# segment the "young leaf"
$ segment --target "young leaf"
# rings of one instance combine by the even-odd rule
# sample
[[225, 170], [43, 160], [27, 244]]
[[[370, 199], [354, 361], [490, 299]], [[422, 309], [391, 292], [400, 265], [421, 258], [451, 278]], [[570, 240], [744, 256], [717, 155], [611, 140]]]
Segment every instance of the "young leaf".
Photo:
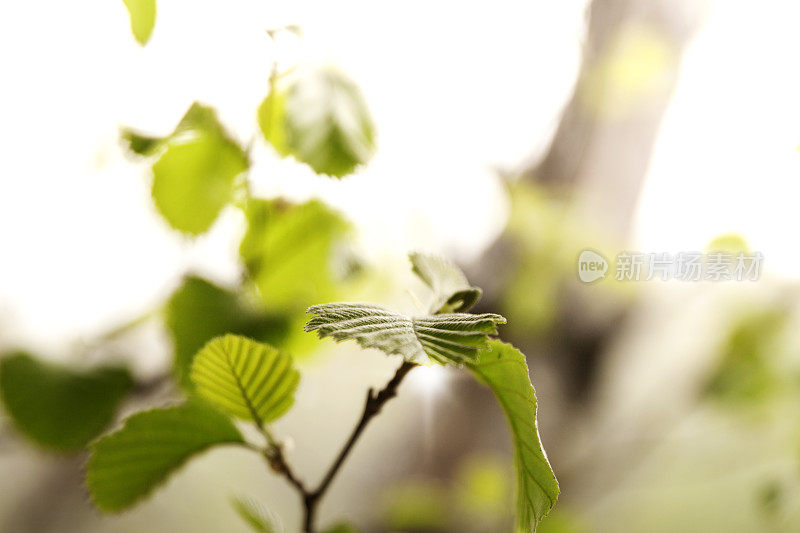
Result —
[[374, 128], [371, 117], [358, 87], [342, 73], [330, 66], [306, 71], [292, 79], [284, 91], [271, 84], [271, 91], [259, 110], [259, 122], [265, 137], [281, 154], [291, 154], [299, 161], [309, 165], [316, 173], [339, 177], [352, 173], [358, 166], [366, 163], [374, 154]]
[[285, 118], [285, 107], [286, 95], [284, 90], [280, 86], [278, 76], [273, 74], [270, 78], [269, 93], [258, 109], [258, 123], [263, 136], [273, 147], [283, 157], [290, 155], [290, 148], [287, 141], [286, 134], [286, 129], [284, 124]]
[[376, 305], [357, 303], [331, 303], [309, 307], [308, 312], [316, 315], [306, 323], [305, 331], [317, 331], [319, 338], [331, 337], [336, 341], [355, 340], [364, 348], [376, 348], [388, 354], [400, 354], [406, 361], [417, 363], [427, 363], [430, 358], [443, 365], [475, 361], [479, 350], [488, 347], [488, 336], [497, 333], [497, 324], [505, 324], [505, 318], [495, 314], [469, 314], [463, 313], [443, 314], [412, 318]]
[[221, 211], [233, 199], [235, 178], [249, 168], [247, 155], [235, 142], [215, 135], [209, 131], [198, 131], [190, 135], [177, 137], [167, 142], [165, 150], [152, 167], [153, 177], [152, 194], [156, 207], [173, 228], [192, 235], [198, 235], [209, 229]]
[[517, 501], [516, 508], [517, 524], [514, 531], [518, 533], [534, 531], [538, 523], [552, 508], [559, 494], [559, 486], [540, 441], [536, 419], [537, 405], [534, 388], [531, 384], [524, 355], [511, 345], [495, 340], [490, 342], [490, 349], [479, 353], [476, 361], [467, 365], [477, 379], [491, 388], [505, 413], [510, 426], [514, 445], [514, 460], [517, 477]]
[[196, 355], [192, 366], [191, 379], [199, 395], [205, 398], [230, 415], [246, 420], [251, 420], [260, 426], [281, 416], [291, 407], [299, 380], [299, 373], [293, 366], [291, 357], [266, 344], [262, 344], [241, 336], [226, 335], [212, 340]]
[[290, 334], [289, 317], [282, 315], [274, 315], [263, 312], [234, 292], [196, 276], [188, 276], [167, 302], [165, 322], [173, 338], [175, 354], [174, 367], [179, 383], [186, 387], [191, 387], [189, 375], [194, 356], [208, 341], [217, 336], [227, 333], [241, 334], [258, 340], [280, 345]]
[[156, 14], [156, 0], [123, 0], [124, 3], [129, 13], [130, 18], [131, 30], [137, 41], [143, 46], [147, 43], [154, 27]]
[[152, 167], [152, 195], [156, 207], [173, 228], [191, 235], [198, 235], [209, 229], [223, 208], [233, 199], [235, 188], [236, 178], [249, 168], [249, 158], [237, 142], [230, 137], [219, 122], [215, 110], [194, 102], [170, 136], [164, 137], [153, 137], [141, 134], [127, 128], [122, 129], [122, 138], [130, 151], [138, 155], [159, 155]]
[[242, 519], [254, 531], [258, 533], [278, 533], [284, 530], [279, 524], [277, 519], [267, 510], [260, 506], [251, 499], [235, 498], [232, 501], [233, 508]]
[[133, 386], [133, 381], [127, 370], [120, 368], [100, 368], [87, 372], [78, 372], [62, 367], [40, 361], [25, 353], [17, 353], [0, 361], [0, 394], [6, 411], [16, 427], [21, 433], [41, 446], [61, 452], [74, 452], [82, 448], [111, 422], [119, 405]]
[[121, 429], [103, 437], [92, 444], [86, 478], [89, 491], [94, 502], [101, 510], [111, 512], [121, 511], [146, 496], [193, 456], [213, 446], [228, 444], [240, 444], [244, 442], [240, 433], [229, 419], [209, 406], [195, 400], [184, 405], [141, 412], [128, 418]]
[[434, 291], [434, 298], [430, 310], [430, 314], [466, 312], [480, 299], [482, 292], [480, 288], [471, 286], [462, 271], [454, 264], [443, 257], [420, 253], [410, 253], [409, 257], [412, 263], [412, 271]]
[[316, 199], [302, 204], [293, 204], [280, 200], [249, 200], [245, 210], [248, 223], [248, 229], [241, 243], [239, 252], [247, 268], [250, 277], [258, 288], [264, 302], [270, 307], [295, 310], [300, 313], [310, 304], [336, 297], [337, 277], [333, 270], [334, 263], [332, 259], [335, 250], [350, 230], [350, 224], [340, 215]]

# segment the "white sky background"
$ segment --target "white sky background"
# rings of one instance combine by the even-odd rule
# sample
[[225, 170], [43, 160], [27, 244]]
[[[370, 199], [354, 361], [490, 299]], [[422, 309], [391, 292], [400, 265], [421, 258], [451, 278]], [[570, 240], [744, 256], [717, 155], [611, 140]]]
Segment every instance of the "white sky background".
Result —
[[[161, 0], [152, 41], [143, 49], [133, 41], [122, 1], [97, 0], [81, 3], [5, 2], [0, 9], [0, 120], [0, 334], [3, 339], [52, 349], [137, 314], [157, 302], [189, 267], [224, 281], [235, 278], [235, 237], [243, 226], [234, 211], [228, 212], [209, 235], [192, 244], [167, 229], [150, 204], [146, 166], [125, 160], [117, 141], [118, 126], [127, 125], [156, 133], [168, 133], [194, 99], [217, 107], [225, 124], [244, 142], [255, 132], [255, 110], [265, 94], [269, 67], [275, 55], [336, 63], [362, 87], [378, 128], [379, 153], [364, 171], [340, 182], [319, 177], [291, 161], [277, 159], [259, 139], [252, 176], [257, 192], [301, 198], [316, 194], [347, 212], [361, 228], [364, 251], [374, 258], [400, 257], [409, 249], [441, 250], [468, 260], [503, 227], [506, 204], [493, 168], [513, 168], [546, 145], [578, 70], [585, 1], [487, 2], [299, 2]], [[793, 2], [759, 2], [757, 17], [751, 3], [721, 1], [688, 52], [678, 90], [665, 120], [638, 215], [635, 240], [644, 251], [697, 249], [719, 233], [738, 229], [765, 255], [768, 266], [795, 274], [798, 254], [787, 245], [800, 216], [796, 203], [800, 136], [797, 61], [800, 15]], [[273, 46], [262, 30], [293, 22], [305, 29], [301, 46]]]
[[702, 249], [715, 236], [732, 231], [742, 233], [753, 249], [765, 253], [764, 266], [769, 271], [794, 278], [800, 276], [800, 248], [794, 245], [796, 231], [800, 224], [800, 152], [800, 71], [797, 67], [800, 50], [800, 2], [769, 0], [756, 3], [739, 0], [717, 0], [708, 20], [689, 48], [684, 58], [680, 81], [664, 120], [639, 206], [635, 227], [637, 244], [642, 251], [667, 252]]
[[[195, 267], [223, 281], [235, 279], [235, 236], [243, 226], [233, 209], [196, 245], [169, 231], [150, 205], [146, 164], [136, 165], [124, 158], [117, 141], [120, 124], [158, 133], [170, 131], [194, 99], [217, 107], [225, 124], [244, 142], [255, 132], [255, 110], [265, 95], [270, 66], [278, 51], [284, 58], [334, 62], [361, 86], [377, 123], [379, 152], [364, 172], [339, 182], [318, 176], [292, 161], [278, 160], [259, 138], [252, 177], [257, 192], [303, 198], [316, 194], [347, 212], [361, 228], [364, 250], [374, 258], [401, 255], [414, 248], [442, 250], [465, 257], [476, 254], [504, 225], [505, 200], [492, 168], [513, 166], [546, 141], [578, 67], [583, 2], [494, 3], [488, 4], [409, 2], [390, 4], [359, 0], [335, 2], [189, 1], [161, 0], [153, 37], [143, 49], [132, 38], [122, 1], [99, 0], [82, 4], [25, 2], [3, 3], [0, 14], [2, 140], [0, 195], [0, 322], [4, 338], [53, 348], [141, 312], [160, 299], [186, 268]], [[273, 46], [263, 30], [288, 23], [299, 23], [305, 32], [301, 45]]]

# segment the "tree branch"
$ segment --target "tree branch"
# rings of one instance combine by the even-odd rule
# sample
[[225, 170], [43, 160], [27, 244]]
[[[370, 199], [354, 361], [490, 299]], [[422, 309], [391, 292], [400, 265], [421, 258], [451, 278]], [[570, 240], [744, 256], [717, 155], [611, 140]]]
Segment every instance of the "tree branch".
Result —
[[316, 489], [310, 490], [297, 478], [284, 456], [280, 445], [271, 440], [271, 446], [263, 453], [273, 470], [283, 475], [298, 491], [302, 496], [305, 509], [304, 526], [303, 531], [307, 533], [313, 533], [317, 506], [337, 474], [365, 428], [371, 419], [379, 414], [384, 404], [397, 395], [397, 389], [404, 378], [417, 364], [404, 361], [384, 388], [376, 393], [373, 389], [369, 389], [361, 418], [331, 466]]

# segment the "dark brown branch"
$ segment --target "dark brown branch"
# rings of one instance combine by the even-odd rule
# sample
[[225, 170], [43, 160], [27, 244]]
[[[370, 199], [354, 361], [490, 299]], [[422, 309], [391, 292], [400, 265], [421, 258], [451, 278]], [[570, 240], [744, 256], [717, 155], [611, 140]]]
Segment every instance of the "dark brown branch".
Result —
[[271, 446], [263, 453], [273, 470], [284, 476], [298, 491], [302, 496], [305, 509], [304, 526], [305, 533], [313, 533], [317, 505], [327, 490], [370, 420], [380, 412], [384, 404], [397, 395], [397, 389], [404, 378], [417, 364], [404, 361], [384, 388], [376, 393], [373, 389], [369, 389], [361, 418], [335, 460], [316, 489], [308, 490], [303, 483], [296, 476], [284, 456], [280, 445], [271, 442]]
[[283, 450], [279, 444], [275, 444], [264, 451], [264, 455], [272, 469], [287, 479], [292, 486], [300, 493], [304, 500], [309, 493], [303, 482], [294, 474], [293, 470], [288, 463], [283, 454]]

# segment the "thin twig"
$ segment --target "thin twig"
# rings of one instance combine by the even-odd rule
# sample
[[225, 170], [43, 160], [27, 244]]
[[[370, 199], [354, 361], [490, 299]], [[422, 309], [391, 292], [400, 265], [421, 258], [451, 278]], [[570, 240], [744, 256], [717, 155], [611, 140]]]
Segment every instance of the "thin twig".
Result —
[[345, 461], [363, 431], [371, 419], [380, 412], [384, 404], [397, 395], [397, 389], [404, 378], [417, 364], [404, 361], [387, 384], [377, 394], [373, 389], [369, 389], [361, 418], [335, 460], [316, 489], [312, 490], [307, 489], [303, 482], [298, 479], [293, 470], [286, 460], [281, 445], [277, 443], [266, 428], [262, 426], [262, 431], [266, 437], [269, 445], [267, 449], [263, 450], [263, 454], [272, 469], [283, 476], [295, 487], [302, 497], [305, 509], [304, 526], [305, 533], [313, 533], [317, 506]]
[[304, 531], [308, 533], [313, 533], [315, 513], [319, 502], [338, 472], [369, 421], [379, 413], [386, 402], [396, 396], [398, 387], [407, 374], [417, 365], [404, 360], [392, 378], [383, 389], [376, 393], [373, 389], [369, 389], [361, 418], [317, 489], [304, 495], [305, 510]]

